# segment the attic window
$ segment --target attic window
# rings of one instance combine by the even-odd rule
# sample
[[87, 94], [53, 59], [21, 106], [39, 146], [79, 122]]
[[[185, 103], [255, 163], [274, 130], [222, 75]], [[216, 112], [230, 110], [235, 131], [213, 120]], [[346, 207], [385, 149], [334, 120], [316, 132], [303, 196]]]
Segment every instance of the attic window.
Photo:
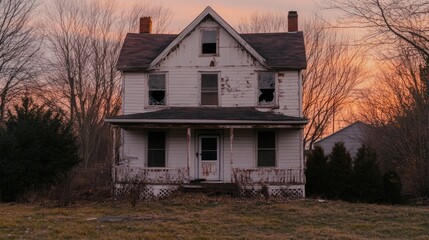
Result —
[[259, 72], [258, 75], [258, 86], [259, 92], [258, 101], [258, 105], [265, 106], [271, 106], [275, 104], [275, 73], [271, 72]]
[[211, 30], [203, 30], [201, 31], [202, 35], [202, 54], [208, 54], [213, 55], [217, 54], [218, 44], [218, 31], [213, 29]]
[[165, 85], [166, 87], [165, 80], [165, 74], [150, 74], [149, 77], [149, 105], [165, 105], [166, 103], [166, 94]]

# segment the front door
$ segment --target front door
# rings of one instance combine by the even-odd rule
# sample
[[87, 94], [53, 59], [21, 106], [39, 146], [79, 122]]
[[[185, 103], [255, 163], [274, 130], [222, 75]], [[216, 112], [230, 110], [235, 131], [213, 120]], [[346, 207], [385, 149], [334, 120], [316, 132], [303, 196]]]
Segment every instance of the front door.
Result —
[[219, 147], [220, 145], [219, 140], [219, 136], [213, 135], [208, 135], [206, 136], [199, 136], [199, 149], [198, 158], [199, 178], [209, 180], [220, 180], [220, 154]]

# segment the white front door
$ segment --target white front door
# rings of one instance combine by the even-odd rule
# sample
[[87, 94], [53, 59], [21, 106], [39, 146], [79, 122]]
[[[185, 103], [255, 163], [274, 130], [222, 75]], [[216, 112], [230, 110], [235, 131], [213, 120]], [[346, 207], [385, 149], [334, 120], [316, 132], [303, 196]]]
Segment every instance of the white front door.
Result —
[[199, 174], [198, 178], [209, 180], [220, 180], [220, 147], [219, 136], [215, 135], [205, 135], [203, 136], [199, 136], [199, 145], [198, 162]]

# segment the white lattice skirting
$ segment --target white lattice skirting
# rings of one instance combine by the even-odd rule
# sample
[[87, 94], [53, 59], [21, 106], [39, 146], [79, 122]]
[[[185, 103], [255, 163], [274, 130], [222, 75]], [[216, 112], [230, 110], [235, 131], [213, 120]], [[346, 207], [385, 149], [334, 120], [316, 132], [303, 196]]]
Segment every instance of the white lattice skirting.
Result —
[[115, 197], [121, 197], [133, 195], [135, 197], [137, 197], [142, 200], [161, 199], [169, 197], [175, 194], [179, 191], [179, 185], [153, 185], [133, 184], [115, 184]]
[[[305, 189], [304, 185], [296, 185], [284, 186], [268, 185], [267, 187], [266, 185], [266, 190], [269, 196], [272, 197], [297, 198], [301, 198], [305, 197]], [[261, 185], [256, 185], [254, 186], [242, 186], [240, 189], [240, 195], [244, 197], [259, 197], [263, 195], [263, 186]]]

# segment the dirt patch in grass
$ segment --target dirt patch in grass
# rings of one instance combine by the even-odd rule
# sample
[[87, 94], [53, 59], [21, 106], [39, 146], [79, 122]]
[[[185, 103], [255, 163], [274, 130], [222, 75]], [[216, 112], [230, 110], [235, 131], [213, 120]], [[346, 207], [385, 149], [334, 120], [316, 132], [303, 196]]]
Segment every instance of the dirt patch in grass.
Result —
[[[364, 204], [355, 204], [336, 201], [328, 201], [321, 203], [314, 200], [272, 201], [268, 202], [262, 199], [246, 199], [223, 197], [207, 197], [199, 195], [184, 195], [172, 199], [139, 203], [133, 208], [129, 203], [111, 202], [92, 204], [88, 203], [62, 208], [15, 204], [0, 204], [0, 239], [128, 239], [429, 239], [429, 207], [391, 206]], [[119, 221], [99, 221], [106, 217], [118, 217]]]

